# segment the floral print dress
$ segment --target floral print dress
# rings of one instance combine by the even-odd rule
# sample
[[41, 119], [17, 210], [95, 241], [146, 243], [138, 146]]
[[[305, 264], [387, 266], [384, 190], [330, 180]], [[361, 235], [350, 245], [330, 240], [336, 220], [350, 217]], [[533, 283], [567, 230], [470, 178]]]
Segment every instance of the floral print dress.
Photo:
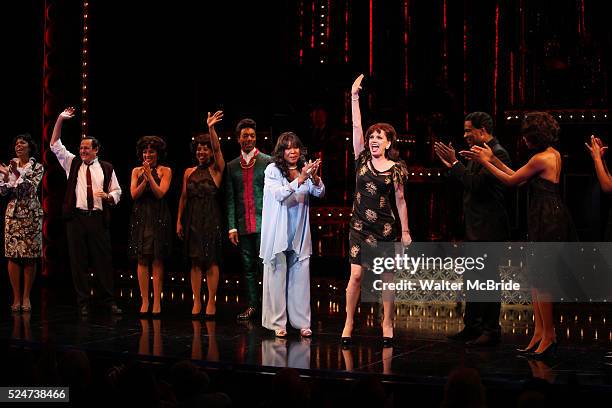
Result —
[[10, 196], [10, 200], [7, 206], [5, 216], [5, 257], [10, 258], [40, 258], [42, 253], [42, 225], [43, 211], [37, 195], [38, 188], [43, 176], [43, 166], [34, 159], [30, 159], [29, 163], [19, 169], [19, 177], [12, 173], [9, 174], [8, 181], [0, 180], [0, 194]]
[[[392, 210], [395, 198], [394, 189], [394, 183], [404, 183], [407, 176], [407, 169], [400, 161], [387, 171], [379, 172], [372, 164], [369, 151], [364, 150], [356, 160], [356, 185], [349, 236], [349, 255], [350, 263], [363, 266], [369, 266], [371, 256], [377, 253], [378, 242], [393, 242], [398, 241], [400, 227]], [[365, 252], [370, 255], [363, 254], [365, 245]]]

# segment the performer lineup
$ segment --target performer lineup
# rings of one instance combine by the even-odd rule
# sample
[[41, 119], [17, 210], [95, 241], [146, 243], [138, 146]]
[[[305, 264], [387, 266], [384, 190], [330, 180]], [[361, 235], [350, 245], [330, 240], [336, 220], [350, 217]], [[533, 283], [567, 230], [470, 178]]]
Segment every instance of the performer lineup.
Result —
[[[295, 132], [281, 133], [270, 156], [257, 149], [256, 121], [245, 117], [234, 127], [241, 154], [226, 164], [215, 127], [223, 120], [223, 111], [207, 115], [208, 133], [199, 133], [192, 139], [191, 152], [198, 165], [185, 169], [175, 225], [166, 200], [174, 170], [165, 165], [166, 142], [159, 136], [144, 136], [137, 141], [136, 150], [140, 164], [131, 171], [130, 194], [133, 200], [129, 228], [128, 254], [137, 264], [137, 274], [142, 302], [139, 314], [161, 314], [164, 262], [170, 255], [174, 233], [183, 241], [184, 254], [191, 262], [190, 277], [193, 299], [192, 318], [216, 319], [216, 297], [225, 236], [239, 249], [247, 295], [247, 308], [236, 317], [240, 320], [254, 320], [261, 312], [261, 323], [278, 337], [287, 337], [288, 323], [303, 337], [312, 337], [310, 301], [310, 257], [312, 253], [310, 222], [310, 196], [321, 197], [325, 194], [321, 159], [305, 160], [305, 147]], [[546, 112], [526, 113], [521, 126], [522, 140], [533, 155], [523, 167], [514, 168], [507, 151], [493, 133], [493, 119], [485, 112], [472, 112], [464, 118], [464, 139], [469, 148], [458, 152], [451, 144], [436, 142], [433, 150], [451, 177], [462, 184], [466, 242], [509, 242], [510, 226], [504, 196], [508, 187], [529, 184], [528, 239], [535, 242], [565, 242], [577, 239], [573, 223], [559, 192], [562, 157], [556, 147], [560, 125]], [[408, 248], [412, 242], [406, 200], [407, 166], [392, 147], [398, 135], [390, 123], [374, 123], [365, 130], [362, 125], [359, 97], [364, 74], [355, 79], [350, 91], [356, 180], [349, 234], [350, 277], [346, 287], [346, 319], [339, 339], [343, 348], [353, 345], [354, 318], [365, 271], [372, 266], [372, 249], [383, 243], [397, 243]], [[99, 158], [101, 142], [93, 136], [82, 137], [76, 156], [62, 142], [62, 125], [76, 116], [71, 106], [58, 115], [49, 146], [67, 175], [67, 185], [63, 208], [72, 277], [80, 316], [88, 316], [91, 304], [89, 268], [93, 269], [105, 305], [113, 314], [123, 313], [114, 300], [112, 251], [109, 225], [112, 209], [121, 202], [122, 191], [112, 164]], [[13, 138], [15, 157], [9, 164], [0, 164], [0, 193], [9, 197], [5, 218], [5, 253], [13, 295], [12, 312], [31, 312], [30, 292], [36, 273], [37, 260], [42, 256], [42, 208], [36, 192], [43, 176], [43, 166], [36, 161], [37, 145], [28, 133]], [[478, 303], [467, 290], [463, 329], [449, 338], [472, 345], [494, 345], [500, 341], [500, 301]], [[556, 344], [552, 299], [546, 285], [534, 272], [531, 277], [535, 329], [528, 345], [516, 351], [541, 358], [555, 352]], [[612, 193], [612, 176], [603, 159], [607, 146], [594, 135], [586, 145], [603, 192]], [[394, 290], [382, 290], [383, 318], [381, 328], [383, 347], [391, 347], [394, 340]], [[480, 276], [499, 277], [498, 268], [489, 266], [479, 271]], [[393, 281], [393, 274], [384, 271], [379, 275], [382, 287]], [[208, 294], [205, 306], [202, 302], [201, 286], [204, 276]], [[220, 194], [225, 194], [226, 211], [220, 207]], [[152, 281], [153, 305], [149, 304]]]

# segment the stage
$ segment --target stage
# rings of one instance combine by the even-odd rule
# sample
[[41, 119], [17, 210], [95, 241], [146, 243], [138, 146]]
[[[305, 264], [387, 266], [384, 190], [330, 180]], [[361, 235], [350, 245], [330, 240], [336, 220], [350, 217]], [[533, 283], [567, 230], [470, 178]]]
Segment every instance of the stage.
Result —
[[339, 339], [344, 319], [342, 281], [315, 281], [312, 298], [313, 338], [301, 339], [297, 330], [290, 330], [287, 339], [275, 338], [273, 333], [261, 327], [259, 318], [251, 322], [237, 322], [235, 317], [243, 308], [241, 293], [232, 288], [229, 277], [219, 292], [217, 321], [191, 320], [191, 291], [186, 285], [169, 285], [164, 289], [163, 312], [160, 317], [138, 315], [140, 302], [137, 288], [127, 286], [117, 289], [118, 303], [125, 313], [115, 317], [105, 310], [94, 307], [88, 318], [78, 316], [70, 291], [43, 287], [35, 291], [33, 313], [10, 314], [7, 307], [0, 329], [0, 337], [9, 339], [12, 348], [38, 350], [46, 343], [53, 343], [59, 352], [75, 349], [84, 350], [92, 360], [104, 359], [113, 364], [137, 360], [149, 364], [167, 366], [177, 361], [188, 359], [207, 370], [219, 388], [230, 395], [236, 404], [246, 397], [240, 393], [241, 388], [230, 385], [236, 380], [259, 383], [285, 367], [295, 368], [310, 381], [323, 381], [327, 387], [337, 384], [342, 389], [367, 375], [375, 375], [401, 400], [407, 390], [428, 390], [432, 404], [438, 400], [450, 373], [458, 367], [472, 367], [478, 370], [489, 394], [516, 396], [526, 383], [538, 378], [551, 384], [552, 389], [576, 390], [574, 396], [584, 393], [591, 396], [612, 394], [612, 365], [605, 365], [605, 353], [612, 349], [611, 309], [603, 305], [587, 306], [561, 305], [557, 312], [556, 322], [560, 345], [556, 357], [540, 361], [520, 357], [514, 349], [524, 346], [530, 336], [532, 313], [530, 307], [504, 305], [500, 318], [503, 333], [501, 345], [495, 347], [473, 348], [447, 340], [446, 336], [462, 329], [460, 306], [445, 304], [399, 304], [396, 309], [394, 348], [382, 348], [379, 308], [377, 304], [360, 304], [357, 316], [353, 347], [342, 349]]

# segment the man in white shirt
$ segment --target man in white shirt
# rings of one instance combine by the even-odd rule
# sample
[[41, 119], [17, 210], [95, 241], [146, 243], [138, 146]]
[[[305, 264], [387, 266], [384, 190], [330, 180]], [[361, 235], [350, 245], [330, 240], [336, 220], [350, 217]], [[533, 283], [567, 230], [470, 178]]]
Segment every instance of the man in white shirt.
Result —
[[85, 317], [89, 312], [90, 287], [88, 273], [89, 262], [91, 258], [94, 274], [101, 289], [101, 297], [104, 303], [109, 306], [112, 313], [119, 314], [123, 312], [117, 306], [114, 299], [113, 268], [109, 226], [110, 208], [120, 202], [121, 190], [111, 163], [98, 160], [99, 141], [92, 137], [86, 137], [81, 140], [78, 157], [65, 148], [60, 139], [63, 121], [74, 117], [75, 108], [67, 108], [58, 116], [50, 144], [51, 149], [66, 172], [68, 180], [63, 209], [66, 225], [70, 263], [80, 314]]

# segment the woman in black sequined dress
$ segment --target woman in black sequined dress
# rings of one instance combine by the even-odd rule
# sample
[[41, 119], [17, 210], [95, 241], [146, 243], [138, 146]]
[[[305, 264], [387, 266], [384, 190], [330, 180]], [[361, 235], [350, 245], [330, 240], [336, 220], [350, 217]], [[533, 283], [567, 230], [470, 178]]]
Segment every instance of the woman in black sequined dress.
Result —
[[129, 242], [128, 250], [131, 258], [137, 260], [137, 274], [142, 300], [140, 314], [148, 313], [149, 307], [149, 273], [152, 268], [153, 284], [153, 314], [159, 314], [161, 310], [161, 296], [163, 279], [164, 261], [171, 253], [172, 235], [172, 228], [170, 212], [165, 197], [170, 185], [173, 171], [168, 167], [159, 165], [159, 161], [164, 159], [166, 144], [159, 136], [143, 136], [137, 143], [137, 157], [142, 160], [142, 166], [137, 167], [132, 170], [130, 191], [134, 204], [132, 210], [129, 227]]
[[222, 120], [223, 114], [220, 110], [213, 115], [208, 114], [207, 123], [210, 134], [200, 134], [193, 139], [192, 148], [198, 163], [197, 167], [187, 168], [184, 174], [182, 192], [179, 204], [177, 223], [177, 235], [184, 240], [186, 255], [191, 259], [191, 271], [190, 275], [194, 301], [192, 312], [192, 317], [197, 317], [201, 311], [201, 291], [202, 273], [206, 270], [206, 280], [208, 291], [208, 299], [204, 318], [214, 319], [216, 314], [216, 295], [219, 277], [219, 265], [222, 255], [222, 218], [219, 203], [219, 188], [221, 184], [225, 164], [216, 132], [214, 126]]

